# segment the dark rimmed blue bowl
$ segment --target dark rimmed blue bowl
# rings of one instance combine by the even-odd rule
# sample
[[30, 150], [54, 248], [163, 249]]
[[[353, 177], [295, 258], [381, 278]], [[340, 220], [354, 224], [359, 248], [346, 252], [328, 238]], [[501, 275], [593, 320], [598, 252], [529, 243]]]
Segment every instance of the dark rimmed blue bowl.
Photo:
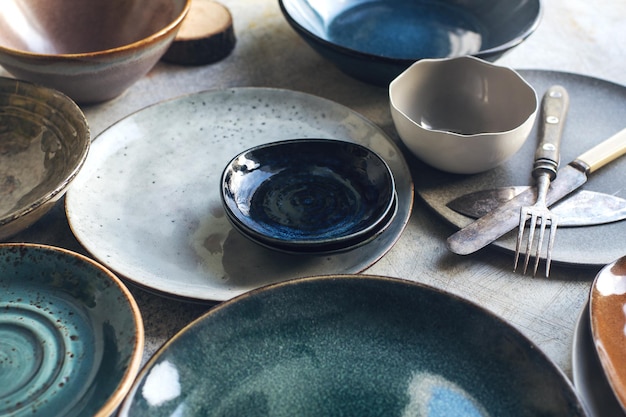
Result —
[[539, 24], [542, 13], [541, 0], [371, 0], [320, 0], [313, 2], [305, 0], [279, 0], [280, 8], [288, 23], [310, 46], [348, 75], [369, 83], [385, 86], [415, 61], [425, 58], [443, 58], [470, 55], [493, 62], [507, 51], [521, 43], [535, 31]]
[[222, 177], [220, 194], [225, 211], [234, 228], [257, 243], [285, 252], [306, 253], [342, 251], [354, 247], [380, 233], [391, 221], [395, 212], [395, 182], [389, 167], [381, 157], [365, 146], [341, 140], [304, 138], [273, 142], [251, 148], [234, 157], [225, 167]]

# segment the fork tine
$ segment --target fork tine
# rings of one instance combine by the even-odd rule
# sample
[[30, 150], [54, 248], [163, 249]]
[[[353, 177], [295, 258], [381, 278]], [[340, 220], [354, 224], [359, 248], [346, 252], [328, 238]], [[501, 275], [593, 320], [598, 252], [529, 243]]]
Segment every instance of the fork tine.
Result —
[[552, 250], [554, 243], [556, 234], [557, 226], [558, 228], [557, 220], [553, 218], [551, 221], [550, 232], [547, 252], [546, 263], [546, 270], [545, 274], [546, 278], [549, 277], [551, 262], [552, 254]]
[[515, 257], [513, 271], [514, 272], [516, 271], [519, 259], [521, 246], [523, 239], [524, 232], [527, 214], [526, 210], [520, 209], [520, 217], [518, 235], [516, 243]]
[[527, 242], [523, 273], [526, 274], [532, 250], [533, 243], [534, 239], [534, 235], [537, 221], [537, 214], [531, 212], [529, 233]]
[[[550, 220], [551, 224], [551, 219], [542, 215], [541, 219], [540, 232], [536, 251], [535, 256], [535, 260], [533, 273], [533, 277], [535, 277], [537, 272], [542, 248], [543, 244], [543, 240], [545, 235], [546, 225]], [[552, 235], [552, 225], [550, 228], [550, 235]]]

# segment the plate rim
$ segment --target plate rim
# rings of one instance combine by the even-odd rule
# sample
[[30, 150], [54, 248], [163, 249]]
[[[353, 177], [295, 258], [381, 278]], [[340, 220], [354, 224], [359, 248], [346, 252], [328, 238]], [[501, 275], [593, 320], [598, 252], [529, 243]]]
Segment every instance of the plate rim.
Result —
[[[380, 260], [396, 243], [409, 222], [415, 198], [415, 188], [410, 167], [399, 145], [381, 127], [358, 112], [347, 106], [327, 98], [300, 91], [282, 88], [268, 87], [230, 87], [210, 89], [186, 94], [161, 101], [138, 110], [120, 119], [100, 133], [94, 140], [92, 146], [93, 150], [92, 155], [96, 155], [103, 140], [122, 125], [144, 114], [156, 111], [163, 106], [175, 106], [208, 96], [222, 95], [228, 96], [259, 94], [265, 97], [283, 96], [285, 100], [307, 103], [325, 104], [326, 113], [332, 112], [332, 108], [341, 110], [360, 123], [359, 127], [366, 127], [368, 131], [374, 132], [378, 137], [386, 139], [385, 144], [393, 150], [394, 154], [390, 156], [378, 154], [388, 165], [394, 176], [396, 190], [399, 200], [399, 210], [391, 225], [381, 236], [390, 236], [373, 255], [366, 256], [356, 253], [363, 250], [363, 246], [347, 252], [325, 256], [329, 258], [347, 257], [352, 252], [355, 259], [350, 270], [338, 271], [346, 273], [361, 272]], [[67, 192], [64, 208], [70, 229], [77, 240], [90, 255], [124, 279], [139, 287], [153, 293], [179, 300], [204, 303], [209, 302], [221, 302], [252, 288], [237, 289], [233, 290], [207, 286], [199, 293], [198, 288], [181, 288], [174, 285], [166, 289], [129, 275], [119, 269], [119, 264], [114, 263], [98, 252], [77, 229], [83, 220], [73, 214], [73, 202], [75, 198], [79, 201], [77, 187], [89, 174], [86, 170], [93, 165], [97, 168], [102, 162], [101, 158], [92, 161], [88, 158], [85, 169], [80, 173], [75, 184]], [[362, 144], [359, 140], [353, 139], [345, 136], [335, 138]], [[336, 272], [334, 270], [307, 273], [302, 276]], [[327, 116], [322, 125], [330, 127]], [[398, 173], [403, 174], [403, 178], [398, 178]], [[285, 279], [295, 278], [291, 276]]]

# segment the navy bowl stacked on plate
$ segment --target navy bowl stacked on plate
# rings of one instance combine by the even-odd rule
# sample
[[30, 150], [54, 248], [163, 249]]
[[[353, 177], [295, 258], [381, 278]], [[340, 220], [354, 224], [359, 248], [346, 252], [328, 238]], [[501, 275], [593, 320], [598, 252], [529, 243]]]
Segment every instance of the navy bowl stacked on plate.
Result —
[[332, 139], [307, 139], [280, 140], [248, 149], [232, 159], [223, 172], [220, 195], [227, 215], [234, 228], [250, 239], [264, 246], [284, 252], [308, 254], [342, 252], [362, 245], [372, 240], [385, 230], [393, 220], [396, 210], [395, 182], [389, 167], [381, 157], [367, 147], [350, 142]]

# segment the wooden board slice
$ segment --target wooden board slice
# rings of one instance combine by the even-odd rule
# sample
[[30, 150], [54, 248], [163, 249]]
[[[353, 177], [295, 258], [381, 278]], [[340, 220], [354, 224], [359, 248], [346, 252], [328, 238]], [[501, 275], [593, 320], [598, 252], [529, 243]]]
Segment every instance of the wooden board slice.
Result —
[[203, 65], [216, 62], [228, 56], [233, 49], [236, 43], [232, 17], [228, 8], [217, 2], [210, 0], [192, 0], [190, 9], [175, 39], [163, 57], [163, 61], [184, 65]]

